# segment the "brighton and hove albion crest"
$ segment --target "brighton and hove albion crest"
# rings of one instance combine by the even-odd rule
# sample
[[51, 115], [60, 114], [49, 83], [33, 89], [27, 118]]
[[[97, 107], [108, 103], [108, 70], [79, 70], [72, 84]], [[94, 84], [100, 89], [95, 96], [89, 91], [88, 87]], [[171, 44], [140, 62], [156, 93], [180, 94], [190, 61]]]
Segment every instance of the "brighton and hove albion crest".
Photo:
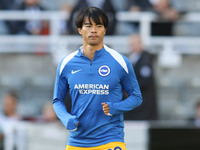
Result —
[[104, 77], [109, 75], [110, 74], [110, 70], [109, 66], [105, 65], [101, 66], [98, 70], [98, 73], [102, 76]]

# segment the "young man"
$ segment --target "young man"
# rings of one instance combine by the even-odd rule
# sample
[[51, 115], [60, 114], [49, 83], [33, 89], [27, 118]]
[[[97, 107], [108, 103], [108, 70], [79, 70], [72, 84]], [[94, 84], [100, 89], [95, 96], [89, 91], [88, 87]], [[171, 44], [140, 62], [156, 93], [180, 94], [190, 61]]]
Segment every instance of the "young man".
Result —
[[[126, 150], [124, 140], [124, 134], [123, 113], [132, 109], [138, 106], [142, 103], [142, 98], [138, 83], [132, 66], [127, 58], [103, 44], [103, 40], [108, 24], [108, 18], [104, 11], [95, 7], [90, 7], [80, 11], [76, 18], [76, 23], [79, 32], [82, 36], [83, 40], [83, 46], [78, 50], [67, 56], [61, 61], [58, 67], [54, 90], [54, 94], [53, 105], [56, 113], [62, 122], [70, 132], [66, 149], [67, 150]], [[72, 101], [72, 105], [71, 114], [68, 113], [64, 104], [64, 100], [68, 90], [69, 90]], [[122, 99], [123, 95], [123, 89], [128, 93], [129, 97], [123, 101]]]

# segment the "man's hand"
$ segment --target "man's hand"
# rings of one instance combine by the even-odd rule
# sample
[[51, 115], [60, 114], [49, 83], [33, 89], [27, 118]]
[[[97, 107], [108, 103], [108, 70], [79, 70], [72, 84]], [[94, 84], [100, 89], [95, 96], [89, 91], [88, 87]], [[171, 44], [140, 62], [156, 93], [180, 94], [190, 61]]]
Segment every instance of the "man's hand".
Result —
[[105, 103], [102, 103], [104, 113], [106, 114], [104, 115], [108, 115], [109, 111], [109, 105]]

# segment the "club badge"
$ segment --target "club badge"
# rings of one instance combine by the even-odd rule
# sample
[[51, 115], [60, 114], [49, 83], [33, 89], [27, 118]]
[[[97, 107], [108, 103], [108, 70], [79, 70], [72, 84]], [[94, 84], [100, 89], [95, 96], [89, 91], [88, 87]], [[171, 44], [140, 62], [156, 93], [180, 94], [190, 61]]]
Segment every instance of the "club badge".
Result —
[[109, 75], [110, 73], [110, 68], [106, 65], [101, 66], [98, 70], [98, 73], [102, 76], [104, 77]]

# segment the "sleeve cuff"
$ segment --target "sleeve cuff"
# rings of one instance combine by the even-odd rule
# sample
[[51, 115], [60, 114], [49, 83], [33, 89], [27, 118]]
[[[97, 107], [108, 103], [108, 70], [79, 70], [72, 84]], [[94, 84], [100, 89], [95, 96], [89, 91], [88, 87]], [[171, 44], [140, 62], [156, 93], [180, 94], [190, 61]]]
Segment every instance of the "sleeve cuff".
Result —
[[67, 129], [70, 131], [75, 131], [77, 128], [76, 124], [79, 122], [77, 118], [75, 117], [77, 116], [72, 116], [69, 120], [67, 125]]
[[77, 128], [76, 128], [72, 130], [68, 130], [72, 132], [77, 130]]
[[108, 113], [107, 116], [112, 116], [112, 114]]

